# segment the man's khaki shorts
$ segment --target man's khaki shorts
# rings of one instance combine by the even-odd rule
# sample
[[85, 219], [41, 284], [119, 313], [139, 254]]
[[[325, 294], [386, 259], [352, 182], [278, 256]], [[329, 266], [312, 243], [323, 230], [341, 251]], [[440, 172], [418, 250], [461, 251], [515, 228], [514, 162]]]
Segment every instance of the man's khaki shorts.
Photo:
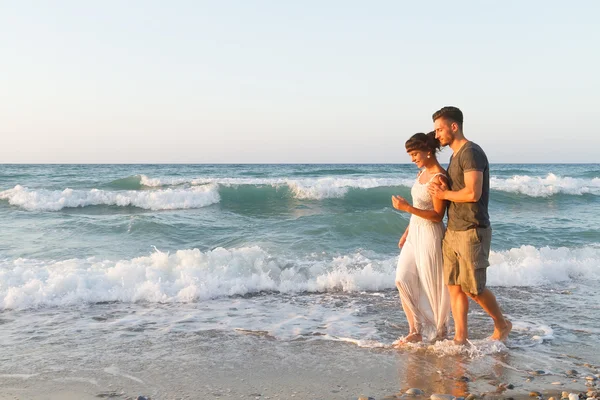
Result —
[[474, 228], [463, 231], [459, 231], [447, 230], [444, 237], [443, 242], [444, 277], [446, 285], [458, 285], [462, 287], [463, 292], [478, 295], [482, 293], [486, 285], [486, 272], [489, 265], [489, 255], [491, 244], [492, 230], [490, 226], [487, 228]]

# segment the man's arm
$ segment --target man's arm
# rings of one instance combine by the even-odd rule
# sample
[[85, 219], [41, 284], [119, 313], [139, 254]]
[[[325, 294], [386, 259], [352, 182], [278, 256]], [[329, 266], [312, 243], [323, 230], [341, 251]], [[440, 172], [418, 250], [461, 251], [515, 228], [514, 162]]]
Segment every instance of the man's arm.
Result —
[[464, 177], [465, 187], [458, 191], [447, 190], [445, 184], [443, 187], [437, 184], [431, 184], [429, 190], [432, 196], [442, 200], [446, 200], [459, 203], [476, 202], [480, 199], [482, 193], [483, 181], [483, 171], [472, 170], [470, 171], [464, 172]]

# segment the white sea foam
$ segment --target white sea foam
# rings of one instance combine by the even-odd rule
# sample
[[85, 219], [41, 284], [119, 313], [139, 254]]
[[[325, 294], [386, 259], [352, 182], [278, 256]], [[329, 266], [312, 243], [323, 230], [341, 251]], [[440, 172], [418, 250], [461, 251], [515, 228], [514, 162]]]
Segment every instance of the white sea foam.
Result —
[[[140, 184], [156, 190], [138, 191], [110, 191], [95, 189], [85, 190], [68, 188], [63, 190], [31, 189], [18, 185], [13, 188], [0, 192], [0, 200], [7, 200], [11, 204], [29, 210], [41, 210], [54, 211], [71, 207], [82, 207], [93, 205], [133, 206], [153, 210], [160, 210], [198, 208], [220, 202], [219, 187], [235, 187], [244, 185], [267, 186], [278, 188], [287, 187], [295, 198], [306, 200], [321, 200], [331, 198], [343, 198], [352, 189], [371, 189], [381, 187], [411, 187], [414, 182], [414, 178], [372, 178], [360, 177], [354, 178], [328, 177], [295, 179], [284, 178], [151, 178], [140, 174]], [[516, 176], [506, 179], [491, 177], [490, 184], [492, 189], [506, 192], [522, 194], [534, 197], [546, 197], [560, 193], [575, 195], [589, 194], [600, 195], [600, 178], [584, 179], [557, 176], [549, 173], [546, 178], [525, 176]], [[186, 185], [185, 187], [168, 187]]]
[[523, 175], [516, 175], [511, 178], [505, 179], [494, 177], [490, 178], [490, 187], [496, 190], [517, 193], [535, 197], [546, 197], [561, 193], [565, 194], [576, 195], [591, 194], [600, 195], [600, 178], [586, 179], [567, 177], [560, 177], [550, 172], [546, 177], [535, 177]]
[[389, 348], [393, 345], [383, 343], [375, 340], [363, 339], [356, 339], [349, 337], [338, 337], [329, 335], [325, 335], [322, 339], [344, 342], [353, 344], [359, 347], [366, 348]]
[[187, 184], [194, 186], [211, 184], [229, 187], [245, 185], [280, 187], [287, 186], [295, 198], [302, 199], [320, 200], [328, 198], [343, 198], [350, 189], [370, 189], [380, 187], [391, 187], [402, 186], [409, 187], [414, 183], [414, 179], [396, 178], [348, 178], [328, 177], [295, 179], [289, 178], [195, 178], [191, 179], [179, 178], [150, 178], [142, 174], [140, 181], [143, 186], [156, 187]]
[[370, 189], [380, 187], [395, 187], [400, 186], [409, 187], [414, 183], [414, 179], [369, 178], [339, 178], [327, 177], [325, 178], [306, 179], [294, 180], [287, 180], [286, 183], [290, 188], [295, 197], [301, 199], [314, 199], [319, 200], [327, 198], [340, 198], [345, 196], [350, 189]]
[[513, 342], [511, 347], [523, 347], [530, 346], [541, 343], [546, 340], [554, 340], [554, 330], [546, 324], [538, 322], [513, 320], [513, 326], [512, 328], [514, 332], [519, 332], [529, 337], [529, 340], [525, 344]]
[[284, 260], [276, 260], [258, 246], [228, 250], [221, 248], [206, 252], [197, 250], [180, 250], [172, 254], [157, 251], [149, 256], [114, 262], [92, 259], [73, 259], [48, 263], [34, 260], [20, 259], [0, 262], [0, 308], [19, 308], [43, 305], [75, 304], [81, 302], [119, 301], [126, 302], [146, 301], [151, 302], [188, 302], [223, 296], [241, 295], [263, 291], [295, 292], [306, 291], [317, 292], [336, 291], [380, 290], [393, 284], [394, 259], [382, 261], [372, 261], [360, 254], [342, 257], [289, 268], [283, 267], [289, 263]]
[[[394, 288], [396, 257], [380, 260], [371, 259], [361, 253], [319, 260], [288, 260], [275, 258], [258, 246], [233, 249], [219, 248], [205, 252], [195, 249], [178, 251], [172, 254], [157, 251], [148, 256], [116, 261], [100, 260], [93, 258], [46, 262], [36, 260], [22, 259], [0, 261], [0, 308], [23, 308], [48, 305], [61, 305], [110, 301], [133, 302], [142, 301], [168, 303], [201, 301], [212, 298], [268, 291], [285, 293], [310, 292], [350, 292], [377, 291]], [[578, 278], [599, 279], [600, 248], [564, 249], [536, 248], [525, 246], [510, 251], [492, 252], [488, 280], [491, 286], [529, 286], [568, 281]]]
[[[393, 187], [398, 186], [411, 187], [415, 179], [411, 177], [388, 178], [378, 177], [369, 178], [365, 177], [327, 177], [294, 179], [284, 177], [278, 178], [151, 178], [140, 174], [140, 181], [142, 185], [150, 187], [158, 187], [187, 184], [193, 186], [211, 184], [230, 186], [248, 185], [281, 187], [288, 186], [294, 196], [300, 199], [308, 199], [319, 200], [327, 198], [340, 198], [345, 196], [349, 189], [370, 189], [378, 187]], [[516, 175], [510, 178], [490, 177], [490, 187], [494, 190], [521, 194], [533, 197], [546, 197], [558, 194], [580, 195], [587, 194], [600, 195], [600, 178], [587, 179], [568, 177], [560, 177], [550, 172], [546, 177], [542, 177], [523, 175]]]
[[508, 348], [501, 342], [487, 339], [473, 340], [469, 340], [467, 345], [458, 345], [454, 344], [453, 340], [441, 340], [432, 344], [427, 342], [404, 342], [402, 338], [395, 341], [391, 346], [402, 350], [416, 352], [431, 352], [439, 356], [446, 355], [460, 355], [467, 356], [471, 358], [476, 358], [491, 354], [506, 352]]
[[180, 185], [188, 183], [193, 183], [194, 180], [190, 180], [185, 178], [151, 178], [145, 175], [139, 175], [140, 179], [140, 185], [148, 187], [154, 187], [169, 186]]
[[600, 249], [594, 247], [574, 248], [552, 248], [548, 247], [538, 248], [531, 246], [521, 246], [521, 247], [499, 252], [490, 252], [490, 263], [492, 267], [488, 269], [488, 284], [494, 286], [535, 286], [559, 282], [570, 281], [577, 278], [587, 278], [596, 279], [600, 278]]
[[508, 350], [506, 346], [502, 342], [493, 340], [483, 339], [478, 340], [469, 340], [467, 345], [463, 346], [454, 344], [453, 340], [447, 340], [439, 341], [428, 347], [428, 351], [431, 351], [439, 355], [466, 355], [472, 358], [476, 358], [491, 354], [502, 353]]
[[77, 190], [69, 188], [62, 190], [31, 189], [18, 185], [11, 189], [0, 192], [0, 199], [8, 200], [9, 204], [17, 206], [30, 211], [56, 211], [65, 208], [71, 208], [95, 205], [132, 206], [152, 210], [162, 210], [199, 208], [220, 202], [220, 197], [217, 185], [207, 185], [183, 189], [169, 189], [149, 191], [108, 191], [96, 189], [86, 190]]

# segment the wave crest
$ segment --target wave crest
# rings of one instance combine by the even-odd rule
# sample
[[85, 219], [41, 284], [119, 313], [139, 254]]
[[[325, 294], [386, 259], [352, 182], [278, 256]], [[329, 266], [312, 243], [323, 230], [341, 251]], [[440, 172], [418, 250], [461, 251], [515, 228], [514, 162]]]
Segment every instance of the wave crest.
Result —
[[56, 211], [66, 208], [72, 208], [99, 205], [119, 206], [123, 207], [130, 206], [152, 210], [163, 210], [199, 208], [218, 203], [220, 199], [217, 185], [208, 185], [184, 189], [170, 189], [150, 191], [108, 191], [96, 189], [86, 190], [76, 190], [68, 188], [61, 191], [41, 189], [37, 190], [31, 190], [22, 186], [18, 185], [11, 189], [0, 192], [0, 199], [8, 200], [9, 204], [31, 211]]
[[47, 263], [35, 260], [19, 259], [0, 263], [0, 308], [25, 308], [44, 305], [65, 305], [86, 302], [118, 301], [125, 302], [188, 302], [224, 296], [242, 295], [264, 291], [292, 292], [340, 290], [344, 291], [369, 290], [378, 290], [389, 287], [390, 273], [394, 268], [393, 261], [374, 262], [359, 254], [335, 258], [327, 262], [289, 267], [287, 263], [272, 257], [260, 247], [246, 247], [228, 250], [219, 248], [206, 252], [197, 249], [177, 251], [173, 254], [157, 251], [150, 255], [127, 260], [113, 261], [100, 261], [93, 259], [75, 259]]
[[[327, 259], [310, 259], [290, 260], [274, 257], [259, 246], [229, 249], [219, 248], [205, 252], [196, 249], [179, 250], [172, 254], [158, 251], [146, 256], [116, 261], [98, 260], [93, 258], [46, 262], [37, 260], [20, 259], [0, 261], [0, 309], [8, 309], [50, 305], [63, 305], [109, 301], [132, 302], [191, 302], [226, 296], [243, 295], [268, 291], [284, 293], [340, 291], [344, 292], [377, 291], [394, 288], [397, 257], [385, 259], [373, 259], [361, 252]], [[600, 277], [600, 248], [588, 247], [578, 249], [558, 248], [535, 248], [531, 246], [523, 246], [512, 250], [492, 252], [490, 259], [492, 265], [488, 271], [488, 283], [492, 286], [536, 286], [580, 279], [597, 281]]]
[[178, 178], [150, 178], [141, 174], [141, 185], [149, 187], [157, 187], [181, 185], [187, 184], [192, 186], [212, 184], [226, 187], [245, 186], [266, 186], [278, 188], [287, 187], [294, 198], [309, 200], [319, 200], [331, 198], [343, 198], [350, 189], [369, 189], [381, 187], [394, 187], [401, 186], [410, 187], [415, 179], [389, 178], [347, 178], [329, 177], [294, 179], [286, 178], [196, 178], [192, 179]]
[[[287, 186], [296, 198], [318, 200], [329, 198], [340, 198], [345, 196], [350, 189], [370, 189], [380, 187], [395, 187], [399, 186], [410, 187], [414, 184], [414, 178], [404, 178], [360, 177], [346, 178], [333, 176], [313, 178], [210, 178], [150, 178], [144, 175], [140, 175], [141, 185], [148, 187], [157, 187], [183, 185], [198, 185], [215, 184], [223, 186], [237, 186], [244, 185], [280, 187]], [[547, 197], [559, 194], [576, 195], [591, 194], [600, 196], [600, 178], [587, 179], [568, 177], [560, 177], [550, 172], [546, 177], [540, 177], [524, 175], [515, 175], [509, 178], [490, 177], [490, 189], [503, 192], [520, 194], [532, 197]]]
[[564, 247], [556, 248], [545, 247], [537, 248], [527, 245], [500, 252], [491, 252], [490, 259], [491, 268], [488, 269], [488, 283], [493, 286], [537, 286], [583, 278], [600, 279], [600, 270], [598, 266], [600, 262], [600, 249], [595, 247], [569, 248]]
[[600, 195], [600, 178], [596, 177], [590, 180], [586, 179], [567, 177], [559, 177], [550, 172], [546, 177], [533, 177], [525, 175], [516, 175], [511, 178], [503, 179], [492, 177], [490, 180], [490, 185], [492, 189], [507, 192], [522, 194], [533, 197], [547, 197], [559, 194], [578, 195], [589, 194]]

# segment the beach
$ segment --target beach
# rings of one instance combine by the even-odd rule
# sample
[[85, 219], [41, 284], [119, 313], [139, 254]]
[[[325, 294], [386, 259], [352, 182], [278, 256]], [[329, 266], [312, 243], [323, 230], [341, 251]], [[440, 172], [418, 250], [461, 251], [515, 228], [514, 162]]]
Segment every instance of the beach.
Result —
[[473, 302], [469, 313], [470, 345], [460, 348], [449, 341], [394, 347], [397, 339], [407, 334], [407, 325], [394, 284], [399, 238], [408, 223], [408, 215], [392, 210], [390, 198], [394, 193], [409, 198], [416, 171], [413, 165], [0, 165], [0, 213], [4, 226], [0, 236], [0, 399], [121, 399], [265, 398], [356, 399], [362, 396], [378, 399], [399, 397], [410, 388], [423, 390], [422, 399], [436, 393], [464, 397], [470, 394], [492, 398], [528, 398], [533, 391], [560, 399], [562, 392], [585, 393], [596, 385], [600, 363], [598, 332], [600, 264], [600, 164], [491, 164], [490, 210], [493, 232], [488, 283], [514, 328], [506, 344], [489, 340], [493, 321]]
[[[354, 399], [364, 396], [380, 399], [398, 398], [410, 388], [420, 388], [425, 394], [414, 398], [426, 398], [435, 393], [464, 397], [471, 394], [487, 398], [527, 398], [532, 391], [540, 391], [546, 397], [559, 396], [562, 391], [578, 393], [587, 391], [585, 377], [599, 374], [597, 367], [586, 366], [578, 359], [565, 360], [565, 366], [572, 365], [579, 375], [567, 377], [564, 371], [517, 370], [513, 365], [523, 362], [506, 350], [484, 357], [473, 358], [463, 354], [440, 356], [434, 352], [425, 350], [365, 349], [352, 344], [326, 341], [310, 343], [303, 341], [283, 343], [266, 336], [244, 333], [224, 335], [216, 331], [159, 340], [146, 340], [137, 345], [119, 346], [113, 341], [107, 342], [104, 352], [83, 356], [83, 366], [73, 359], [72, 343], [64, 343], [54, 355], [64, 357], [66, 363], [34, 374], [10, 375], [2, 374], [1, 399], [88, 399], [107, 398], [136, 399], [140, 396], [157, 399], [232, 398], [288, 399], [294, 398], [323, 399]], [[161, 354], [154, 359], [143, 354]]]

